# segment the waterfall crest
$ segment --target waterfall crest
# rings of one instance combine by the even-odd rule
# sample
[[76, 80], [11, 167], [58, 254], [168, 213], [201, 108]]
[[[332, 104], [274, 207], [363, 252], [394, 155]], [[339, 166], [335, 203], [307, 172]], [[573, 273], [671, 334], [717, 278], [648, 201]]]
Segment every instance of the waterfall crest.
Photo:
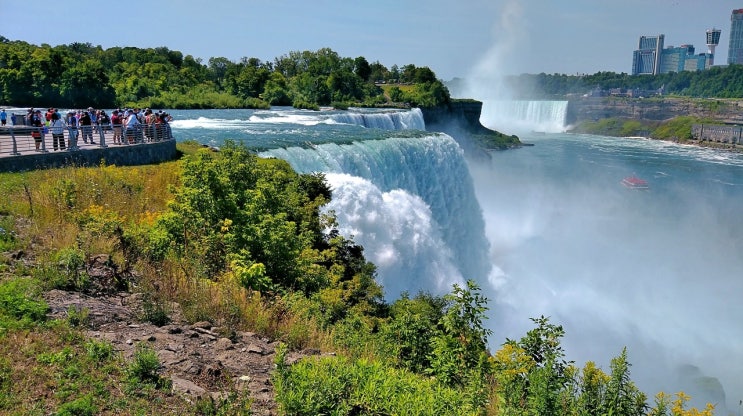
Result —
[[517, 132], [528, 132], [532, 131], [548, 133], [564, 132], [567, 113], [568, 101], [547, 101], [543, 100], [529, 101], [485, 100], [483, 106], [481, 121], [485, 126], [510, 133]]
[[339, 123], [357, 125], [368, 128], [372, 128], [388, 130], [407, 130], [411, 129], [418, 130], [425, 130], [425, 124], [421, 110], [417, 107], [408, 111], [396, 111], [368, 113], [351, 111], [332, 115], [331, 120]]

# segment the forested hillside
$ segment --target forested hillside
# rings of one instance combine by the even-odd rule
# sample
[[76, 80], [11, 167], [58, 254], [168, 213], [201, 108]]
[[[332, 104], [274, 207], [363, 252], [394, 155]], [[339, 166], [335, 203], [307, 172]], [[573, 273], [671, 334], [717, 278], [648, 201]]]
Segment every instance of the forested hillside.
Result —
[[[246, 57], [235, 63], [224, 57], [210, 57], [207, 62], [164, 47], [155, 48], [117, 47], [106, 49], [86, 43], [52, 46], [45, 44], [38, 46], [22, 41], [12, 41], [0, 35], [0, 104], [22, 106], [54, 106], [76, 108], [92, 106], [98, 108], [131, 107], [174, 108], [266, 108], [271, 105], [291, 105], [304, 108], [332, 105], [341, 108], [348, 105], [379, 106], [395, 103], [416, 106], [432, 106], [449, 101], [448, 91], [429, 68], [412, 65], [386, 67], [378, 62], [370, 62], [364, 57], [346, 58], [327, 48], [316, 51], [293, 51], [267, 62]], [[377, 84], [392, 85], [387, 93]]]
[[[743, 65], [730, 65], [725, 67], [718, 66], [702, 71], [687, 71], [655, 75], [630, 75], [626, 73], [600, 72], [593, 74], [572, 75], [560, 74], [523, 74], [516, 76], [508, 76], [505, 80], [507, 85], [522, 98], [552, 98], [565, 96], [573, 94], [585, 94], [597, 89], [605, 90], [616, 89], [626, 90], [635, 89], [649, 91], [662, 90], [664, 95], [674, 95], [694, 97], [743, 98]], [[456, 80], [448, 84], [455, 88]]]

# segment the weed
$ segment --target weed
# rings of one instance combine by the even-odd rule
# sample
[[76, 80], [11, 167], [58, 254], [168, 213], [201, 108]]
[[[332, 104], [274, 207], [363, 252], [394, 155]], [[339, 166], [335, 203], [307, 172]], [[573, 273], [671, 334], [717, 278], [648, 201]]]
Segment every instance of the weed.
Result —
[[146, 292], [143, 297], [142, 314], [141, 319], [144, 321], [149, 322], [157, 326], [167, 325], [171, 321], [168, 315], [168, 309], [164, 302], [160, 299], [158, 299]]
[[167, 380], [161, 378], [158, 373], [160, 367], [160, 363], [156, 353], [149, 345], [140, 342], [137, 346], [131, 361], [126, 369], [127, 379], [130, 388], [135, 389], [147, 386], [158, 388], [164, 388], [168, 387]]
[[59, 406], [57, 416], [91, 416], [98, 413], [98, 409], [94, 404], [92, 395], [89, 394]]
[[44, 320], [49, 306], [41, 299], [32, 283], [29, 279], [13, 278], [0, 284], [0, 335], [4, 330], [18, 328], [27, 328]]
[[17, 236], [13, 228], [13, 217], [7, 216], [2, 216], [0, 219], [0, 252], [10, 251], [16, 248], [18, 244]]
[[107, 361], [114, 356], [114, 349], [113, 345], [107, 342], [90, 339], [85, 344], [85, 349], [89, 358], [94, 361], [100, 363]]
[[70, 326], [75, 327], [82, 327], [87, 326], [90, 322], [90, 310], [87, 308], [74, 305], [70, 305], [67, 310], [67, 320]]

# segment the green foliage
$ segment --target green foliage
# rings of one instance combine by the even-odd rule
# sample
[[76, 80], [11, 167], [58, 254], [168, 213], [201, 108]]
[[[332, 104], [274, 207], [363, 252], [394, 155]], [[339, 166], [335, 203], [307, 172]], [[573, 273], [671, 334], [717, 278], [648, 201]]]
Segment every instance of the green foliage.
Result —
[[606, 388], [606, 398], [602, 409], [602, 413], [610, 415], [644, 415], [646, 408], [646, 397], [634, 384], [631, 380], [629, 368], [631, 365], [627, 360], [627, 351], [625, 346], [619, 356], [611, 359], [611, 376]]
[[77, 305], [70, 305], [67, 310], [67, 320], [70, 326], [75, 327], [83, 327], [87, 326], [90, 322], [90, 312], [88, 308], [76, 306]]
[[14, 329], [29, 328], [34, 325], [44, 321], [49, 306], [41, 298], [37, 289], [29, 279], [19, 278], [14, 278], [0, 283], [0, 335], [2, 335], [8, 330]]
[[[279, 362], [274, 380], [277, 400], [283, 412], [290, 415], [317, 415], [322, 414], [345, 415], [371, 414], [439, 415], [471, 415], [478, 414], [477, 410], [471, 407], [462, 393], [440, 385], [436, 381], [385, 366], [379, 362], [371, 362], [364, 360], [351, 360], [340, 357], [326, 357], [322, 358], [307, 358], [289, 367]], [[283, 355], [277, 353], [277, 360], [283, 360]]]
[[[583, 94], [598, 87], [605, 90], [617, 88], [626, 90], [631, 89], [654, 91], [662, 88], [665, 94], [695, 97], [743, 98], [743, 65], [729, 65], [727, 66], [716, 66], [707, 70], [697, 71], [686, 71], [654, 75], [633, 75], [603, 71], [592, 74], [573, 75], [559, 74], [525, 74], [507, 77], [505, 81], [512, 86], [514, 91], [520, 91], [523, 98], [549, 98], [557, 96], [563, 97], [569, 94]], [[711, 104], [713, 111], [716, 104]]]
[[[384, 103], [384, 99], [373, 81], [399, 82], [425, 84], [440, 84], [430, 68], [405, 65], [402, 74], [395, 64], [391, 71], [378, 62], [371, 64], [364, 57], [344, 58], [328, 48], [311, 51], [293, 51], [270, 62], [244, 57], [237, 63], [222, 57], [211, 57], [205, 65], [191, 56], [162, 47], [154, 48], [115, 47], [107, 49], [74, 43], [52, 47], [48, 45], [35, 46], [22, 41], [0, 42], [0, 102], [30, 107], [40, 102], [55, 103], [62, 108], [79, 108], [91, 105], [97, 108], [127, 107], [176, 108], [267, 108], [271, 105], [293, 105], [298, 108], [314, 108], [331, 102]], [[441, 87], [428, 85], [415, 93], [413, 101], [426, 105], [442, 98]]]
[[43, 263], [36, 267], [33, 271], [34, 276], [45, 288], [80, 291], [86, 290], [91, 284], [90, 278], [85, 269], [85, 259], [84, 252], [77, 248], [64, 248], [52, 254], [51, 263]]
[[167, 387], [167, 382], [159, 376], [158, 371], [160, 368], [160, 363], [156, 352], [148, 345], [144, 343], [140, 343], [136, 347], [135, 351], [131, 360], [126, 369], [127, 379], [130, 387], [135, 390], [140, 386], [145, 385], [149, 385], [161, 388]]
[[141, 320], [149, 322], [157, 326], [163, 326], [171, 322], [169, 315], [169, 309], [163, 300], [158, 297], [156, 293], [146, 292], [143, 295]]
[[78, 398], [64, 404], [60, 406], [56, 414], [59, 416], [92, 416], [98, 413], [98, 408], [94, 404], [92, 393]]
[[99, 363], [103, 363], [113, 358], [115, 354], [113, 345], [107, 342], [103, 341], [98, 341], [94, 339], [89, 339], [84, 343], [85, 350], [89, 358], [94, 361]]
[[0, 252], [6, 252], [12, 250], [16, 248], [19, 242], [16, 234], [14, 230], [15, 229], [13, 221], [15, 220], [10, 216], [0, 215]]
[[465, 385], [469, 375], [466, 371], [482, 370], [483, 356], [486, 352], [487, 338], [492, 332], [483, 325], [487, 309], [487, 299], [480, 294], [480, 289], [474, 281], [468, 279], [465, 289], [455, 284], [452, 293], [444, 296], [449, 305], [440, 321], [442, 329], [433, 339], [433, 350], [431, 356], [431, 367], [430, 372], [447, 385]]
[[679, 116], [681, 117], [676, 117], [662, 124], [652, 131], [651, 136], [654, 138], [663, 139], [688, 140], [692, 138], [692, 125], [701, 122], [701, 120], [695, 117], [689, 116]]
[[[183, 166], [183, 185], [175, 191], [175, 199], [164, 214], [158, 219], [150, 236], [157, 239], [145, 245], [158, 252], [151, 257], [162, 257], [168, 250], [194, 268], [198, 277], [216, 279], [221, 276], [232, 279], [249, 289], [267, 292], [289, 290], [299, 290], [309, 294], [325, 289], [335, 291], [323, 294], [328, 311], [340, 306], [342, 310], [355, 305], [371, 311], [381, 299], [381, 290], [374, 280], [374, 267], [364, 260], [361, 248], [338, 235], [337, 231], [323, 233], [325, 223], [332, 224], [333, 220], [320, 215], [319, 208], [329, 200], [330, 192], [321, 174], [298, 175], [286, 162], [278, 160], [260, 160], [244, 146], [228, 141], [218, 155], [205, 150], [185, 159]], [[340, 319], [343, 315], [332, 313], [328, 320]]]
[[382, 334], [387, 343], [391, 348], [390, 354], [396, 358], [398, 365], [415, 373], [423, 374], [431, 365], [430, 360], [433, 350], [433, 340], [436, 329], [442, 317], [446, 302], [443, 298], [420, 294], [412, 300], [405, 294], [391, 306], [391, 320], [382, 330]]

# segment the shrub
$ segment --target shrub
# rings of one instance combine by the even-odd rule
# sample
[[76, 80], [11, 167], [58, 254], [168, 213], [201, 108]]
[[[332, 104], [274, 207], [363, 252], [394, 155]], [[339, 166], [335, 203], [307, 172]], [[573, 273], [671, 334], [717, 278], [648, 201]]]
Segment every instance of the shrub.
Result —
[[143, 297], [142, 309], [143, 308], [141, 319], [144, 321], [149, 322], [157, 326], [167, 325], [170, 321], [170, 317], [168, 315], [168, 309], [164, 301], [146, 292]]
[[60, 250], [52, 255], [52, 264], [42, 264], [35, 268], [33, 272], [34, 277], [40, 282], [44, 288], [51, 289], [82, 291], [90, 287], [91, 281], [87, 273], [84, 269], [85, 263], [85, 256], [82, 250], [75, 248], [65, 248]]
[[98, 409], [94, 404], [92, 394], [89, 394], [62, 405], [58, 408], [57, 416], [91, 416], [98, 413]]
[[0, 252], [10, 251], [16, 247], [17, 243], [17, 238], [16, 234], [13, 230], [13, 218], [8, 216], [0, 217]]
[[114, 356], [114, 349], [113, 345], [107, 342], [103, 341], [98, 341], [94, 339], [89, 339], [85, 344], [85, 349], [87, 354], [90, 359], [96, 362], [101, 363], [106, 361], [110, 359]]
[[152, 384], [159, 386], [163, 385], [160, 377], [157, 373], [160, 367], [160, 363], [156, 353], [148, 344], [139, 343], [136, 348], [132, 360], [129, 364], [126, 371], [130, 385], [137, 385], [141, 383]]
[[87, 326], [90, 322], [90, 309], [83, 307], [82, 308], [75, 305], [70, 305], [67, 310], [67, 321], [71, 327], [80, 327]]
[[31, 281], [27, 279], [16, 278], [0, 283], [0, 334], [9, 329], [27, 328], [44, 320], [49, 307], [40, 297]]
[[[289, 367], [278, 361], [274, 383], [276, 391], [276, 399], [285, 414], [315, 415], [320, 414], [350, 415], [357, 414], [453, 415], [471, 415], [478, 414], [468, 403], [463, 393], [443, 386], [435, 381], [401, 370], [394, 369], [377, 362], [362, 360], [353, 361], [342, 357], [313, 357], [301, 361]], [[280, 350], [277, 354], [277, 361], [283, 360], [284, 355]]]

